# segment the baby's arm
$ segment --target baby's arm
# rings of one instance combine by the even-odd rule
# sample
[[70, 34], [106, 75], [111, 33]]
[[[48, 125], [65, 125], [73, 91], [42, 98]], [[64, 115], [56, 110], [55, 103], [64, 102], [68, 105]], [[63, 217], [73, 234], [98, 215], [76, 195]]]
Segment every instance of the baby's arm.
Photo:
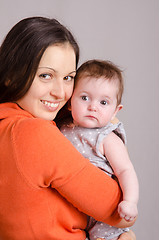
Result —
[[121, 217], [128, 221], [132, 221], [137, 215], [138, 214], [137, 205], [139, 194], [139, 189], [138, 180], [133, 166], [129, 158], [129, 156], [126, 148], [123, 142], [116, 134], [112, 132], [105, 138], [101, 146], [101, 153], [106, 156], [106, 157], [110, 163], [114, 171], [114, 173], [117, 177], [123, 193], [123, 201], [119, 204], [118, 209], [120, 216]]

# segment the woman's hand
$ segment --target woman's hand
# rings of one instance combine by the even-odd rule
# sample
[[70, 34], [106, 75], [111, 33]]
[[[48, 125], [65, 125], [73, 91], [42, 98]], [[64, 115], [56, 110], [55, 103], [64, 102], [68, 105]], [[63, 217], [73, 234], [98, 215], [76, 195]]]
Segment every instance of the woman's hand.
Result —
[[[126, 232], [121, 235], [120, 234], [119, 240], [136, 240], [136, 237], [133, 231], [131, 230], [128, 232]], [[95, 240], [104, 240], [102, 238], [98, 238]]]
[[122, 234], [119, 238], [119, 240], [136, 240], [136, 237], [133, 231], [131, 229], [130, 231]]

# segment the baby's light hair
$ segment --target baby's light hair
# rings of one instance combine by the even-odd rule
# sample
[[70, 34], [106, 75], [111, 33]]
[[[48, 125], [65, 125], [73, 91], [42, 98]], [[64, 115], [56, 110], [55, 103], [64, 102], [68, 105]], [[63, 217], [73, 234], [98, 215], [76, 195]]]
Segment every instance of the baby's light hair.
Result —
[[98, 60], [94, 59], [95, 60], [90, 60], [84, 63], [78, 68], [75, 78], [75, 86], [76, 86], [80, 79], [84, 77], [92, 77], [97, 78], [97, 79], [102, 77], [109, 81], [116, 81], [118, 84], [117, 103], [118, 106], [121, 102], [124, 89], [124, 82], [122, 74], [122, 70], [120, 70], [120, 68], [113, 63], [109, 61], [102, 60]]

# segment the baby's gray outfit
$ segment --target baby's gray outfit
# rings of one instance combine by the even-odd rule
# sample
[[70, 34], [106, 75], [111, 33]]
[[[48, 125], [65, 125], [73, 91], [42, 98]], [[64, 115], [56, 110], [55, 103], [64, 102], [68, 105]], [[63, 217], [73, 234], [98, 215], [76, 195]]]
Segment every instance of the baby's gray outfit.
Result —
[[[100, 145], [105, 137], [111, 132], [115, 132], [123, 141], [126, 145], [126, 136], [124, 128], [122, 122], [117, 122], [119, 123], [115, 124], [110, 123], [107, 125], [101, 128], [85, 128], [77, 126], [76, 126], [72, 123], [64, 124], [61, 129], [60, 129], [64, 136], [69, 139], [76, 148], [84, 157], [89, 159], [91, 163], [92, 163], [99, 168], [106, 172], [109, 176], [113, 177], [113, 170], [105, 156], [103, 156], [100, 152]], [[122, 229], [114, 227], [111, 226], [101, 222], [98, 222], [91, 217], [90, 218], [87, 228], [89, 235], [90, 240], [93, 240], [97, 238], [110, 239], [114, 239], [124, 232], [129, 230], [128, 228]]]

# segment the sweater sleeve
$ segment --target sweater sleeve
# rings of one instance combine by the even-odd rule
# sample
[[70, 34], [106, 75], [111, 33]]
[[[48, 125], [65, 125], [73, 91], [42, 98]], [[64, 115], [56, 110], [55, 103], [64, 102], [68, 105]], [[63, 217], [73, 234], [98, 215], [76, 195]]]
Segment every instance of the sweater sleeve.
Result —
[[50, 187], [54, 188], [75, 207], [86, 214], [91, 216], [100, 221], [113, 225], [117, 224], [120, 220], [117, 210], [117, 206], [121, 197], [121, 193], [117, 183], [103, 172], [93, 165], [78, 152], [73, 146], [61, 133], [56, 126], [54, 126], [51, 122], [39, 119], [27, 119], [25, 120], [21, 120], [16, 123], [13, 130], [13, 143], [15, 151], [15, 160], [19, 171], [22, 176], [29, 185], [36, 188], [43, 188]]

